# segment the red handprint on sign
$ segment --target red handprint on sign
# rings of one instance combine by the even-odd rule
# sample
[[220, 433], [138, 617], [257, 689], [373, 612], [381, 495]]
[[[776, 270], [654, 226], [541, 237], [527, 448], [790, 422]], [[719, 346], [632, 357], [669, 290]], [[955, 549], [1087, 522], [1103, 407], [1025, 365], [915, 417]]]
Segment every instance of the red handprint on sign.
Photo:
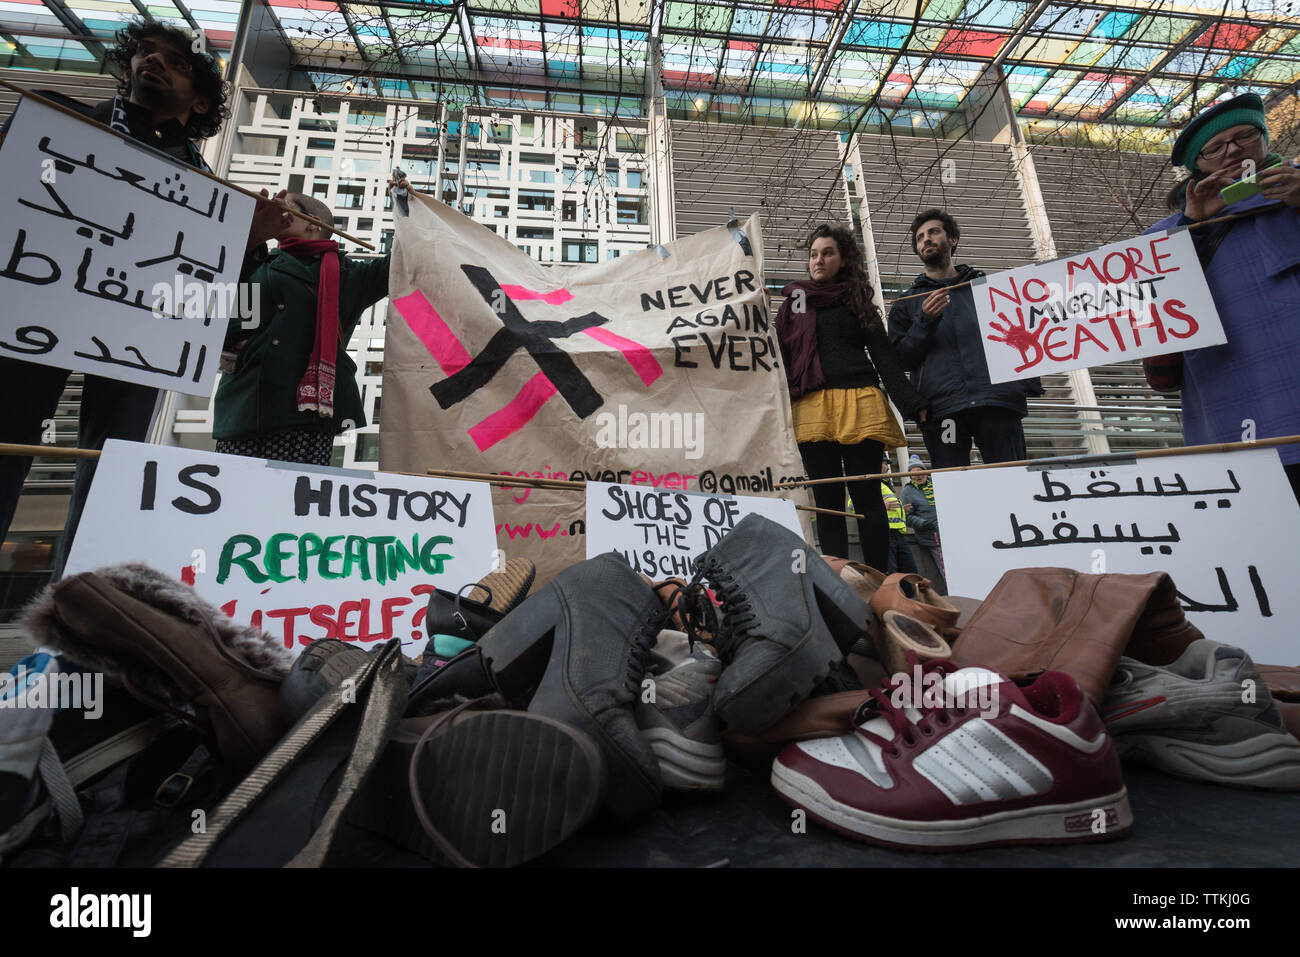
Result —
[[[1043, 321], [1035, 331], [1027, 328], [1022, 310], [1016, 309], [1017, 319], [1014, 323], [1003, 312], [998, 315], [1003, 321], [1002, 325], [995, 321], [989, 322], [989, 328], [998, 335], [989, 334], [986, 338], [991, 341], [1004, 343], [1020, 352], [1023, 363], [1013, 371], [1019, 373], [1037, 364], [1043, 358], [1044, 352], [1041, 340], [1050, 323]], [[1033, 359], [1028, 358], [1032, 353]]]

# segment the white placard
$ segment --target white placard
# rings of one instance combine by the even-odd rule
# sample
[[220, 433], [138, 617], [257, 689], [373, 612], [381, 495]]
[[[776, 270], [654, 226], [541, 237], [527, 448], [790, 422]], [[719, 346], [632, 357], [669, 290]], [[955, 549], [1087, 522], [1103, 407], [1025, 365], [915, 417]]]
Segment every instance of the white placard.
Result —
[[1126, 465], [1049, 469], [1016, 467], [935, 474], [934, 486], [949, 593], [984, 599], [1006, 570], [1027, 567], [1063, 567], [1090, 573], [1145, 573], [1164, 570], [1172, 576], [1190, 620], [1210, 639], [1246, 649], [1260, 663], [1300, 665], [1300, 587], [1300, 512], [1275, 449], [1253, 449], [1238, 452], [1153, 458]]
[[657, 580], [669, 577], [691, 578], [691, 561], [722, 539], [740, 520], [751, 514], [759, 514], [803, 537], [794, 502], [782, 499], [741, 496], [712, 495], [588, 481], [586, 533], [588, 559], [612, 550], [622, 554], [633, 569]]
[[[0, 302], [0, 355], [194, 395], [211, 395], [229, 318], [242, 300], [238, 281], [255, 203], [250, 198], [169, 157], [138, 146], [26, 97], [21, 100], [0, 152]], [[242, 292], [245, 315], [254, 299], [246, 287]]]
[[67, 575], [125, 562], [140, 562], [193, 584], [197, 591], [239, 621], [258, 625], [296, 651], [322, 637], [354, 638], [367, 648], [394, 636], [402, 637], [404, 654], [419, 654], [427, 637], [422, 623], [432, 588], [455, 591], [492, 570], [496, 546], [489, 486], [479, 483], [352, 470], [328, 469], [110, 439], [105, 446], [69, 558]]
[[991, 381], [997, 383], [1221, 344], [1227, 341], [1188, 231], [1166, 230], [1114, 243], [1088, 252], [1001, 272], [971, 283]]

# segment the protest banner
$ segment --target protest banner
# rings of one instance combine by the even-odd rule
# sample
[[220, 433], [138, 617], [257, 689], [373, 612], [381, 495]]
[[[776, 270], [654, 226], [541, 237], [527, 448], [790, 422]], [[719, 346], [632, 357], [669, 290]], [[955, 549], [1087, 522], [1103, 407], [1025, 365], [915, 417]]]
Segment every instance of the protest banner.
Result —
[[330, 637], [359, 641], [364, 647], [398, 636], [408, 657], [419, 654], [427, 637], [422, 624], [430, 592], [436, 587], [454, 592], [491, 571], [496, 557], [490, 496], [481, 483], [304, 466], [170, 447], [110, 440], [105, 447], [68, 560], [67, 575], [125, 562], [141, 562], [184, 581], [236, 619], [265, 629], [296, 652], [317, 639]]
[[[757, 217], [734, 229], [720, 228], [601, 264], [545, 267], [490, 230], [427, 195], [412, 194], [409, 217], [397, 220], [386, 336], [380, 445], [380, 468], [413, 472], [439, 467], [550, 479], [571, 479], [723, 494], [778, 495], [774, 485], [804, 473], [794, 439], [789, 399], [762, 277], [762, 239]], [[584, 496], [570, 491], [515, 487], [495, 492], [498, 544], [507, 555], [536, 562], [539, 583], [586, 557]]]
[[1300, 641], [1295, 624], [1300, 613], [1300, 550], [1300, 513], [1275, 449], [1255, 449], [1229, 453], [1201, 454], [1101, 466], [1005, 468], [934, 474], [934, 484], [949, 593], [984, 599], [1006, 570], [1028, 567], [1062, 567], [1093, 574], [1167, 572], [1174, 581], [1189, 619], [1210, 639], [1244, 648], [1258, 661], [1300, 666]]
[[690, 578], [693, 574], [691, 561], [720, 541], [740, 520], [751, 514], [760, 514], [798, 534], [803, 534], [794, 504], [788, 500], [743, 496], [732, 497], [656, 489], [640, 486], [587, 482], [587, 555], [588, 559], [612, 550], [621, 554], [633, 569], [655, 580], [670, 577]]
[[1187, 229], [1166, 230], [1121, 241], [1081, 254], [1009, 270], [976, 280], [971, 285], [991, 380], [995, 383], [1222, 344], [1227, 340]]
[[21, 99], [0, 153], [0, 183], [5, 184], [0, 210], [0, 292], [6, 307], [0, 314], [0, 355], [194, 395], [211, 395], [228, 320], [236, 311], [254, 321], [253, 295], [237, 283], [255, 204], [250, 197], [162, 154], [137, 145], [30, 98]]

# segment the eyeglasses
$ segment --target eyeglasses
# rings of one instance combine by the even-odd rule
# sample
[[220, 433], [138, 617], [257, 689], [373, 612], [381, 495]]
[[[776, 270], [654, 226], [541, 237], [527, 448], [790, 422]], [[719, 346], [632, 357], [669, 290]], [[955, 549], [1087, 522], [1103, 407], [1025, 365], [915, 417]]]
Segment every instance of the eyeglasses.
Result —
[[136, 46], [136, 55], [146, 58], [156, 53], [161, 56], [165, 63], [173, 72], [188, 76], [193, 73], [193, 68], [188, 58], [170, 47], [158, 44], [148, 40], [141, 40]]
[[1217, 158], [1224, 153], [1229, 144], [1236, 144], [1240, 149], [1244, 150], [1249, 147], [1261, 137], [1263, 131], [1255, 127], [1248, 129], [1229, 139], [1205, 148], [1198, 154], [1199, 158], [1209, 161]]

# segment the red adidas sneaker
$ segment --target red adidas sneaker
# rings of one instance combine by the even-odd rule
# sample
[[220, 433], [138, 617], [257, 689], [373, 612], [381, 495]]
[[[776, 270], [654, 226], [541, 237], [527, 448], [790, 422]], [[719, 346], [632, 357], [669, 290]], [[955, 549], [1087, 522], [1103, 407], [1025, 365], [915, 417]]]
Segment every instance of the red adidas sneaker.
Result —
[[771, 783], [785, 800], [825, 825], [858, 839], [905, 849], [952, 850], [999, 844], [1066, 843], [1112, 839], [1130, 831], [1132, 816], [1117, 754], [1098, 714], [1068, 674], [1048, 671], [1023, 690], [997, 672], [979, 668], [959, 669], [943, 659], [915, 665], [911, 674], [896, 675], [855, 713], [853, 734], [791, 744], [774, 760]]

